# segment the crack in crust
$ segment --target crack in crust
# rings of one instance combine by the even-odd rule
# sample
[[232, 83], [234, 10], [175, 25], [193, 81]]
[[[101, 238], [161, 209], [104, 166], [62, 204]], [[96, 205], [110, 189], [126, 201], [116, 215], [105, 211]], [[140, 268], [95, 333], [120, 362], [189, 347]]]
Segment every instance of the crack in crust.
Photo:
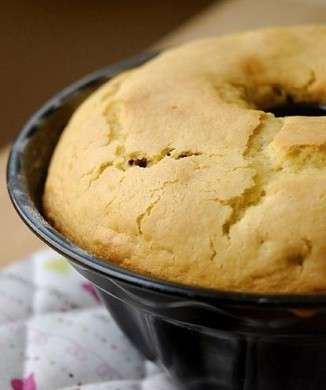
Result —
[[217, 254], [217, 250], [215, 248], [213, 237], [212, 239], [210, 236], [209, 241], [209, 246], [211, 253], [210, 257], [210, 261], [214, 261], [215, 258]]
[[150, 216], [154, 208], [159, 202], [161, 199], [163, 195], [163, 190], [169, 185], [171, 185], [177, 182], [177, 179], [172, 180], [169, 180], [164, 182], [160, 187], [153, 190], [151, 194], [152, 197], [158, 193], [159, 191], [160, 193], [161, 194], [157, 195], [156, 199], [151, 202], [150, 203], [146, 208], [144, 212], [137, 216], [136, 221], [137, 226], [139, 234], [142, 235], [144, 234], [142, 227], [144, 220]]
[[231, 229], [243, 219], [250, 208], [258, 205], [262, 203], [266, 195], [266, 188], [272, 177], [278, 172], [272, 168], [272, 164], [269, 158], [265, 152], [265, 146], [271, 143], [275, 135], [280, 129], [282, 124], [281, 120], [275, 118], [268, 114], [263, 116], [262, 116], [260, 124], [254, 130], [248, 140], [247, 148], [243, 154], [244, 157], [247, 161], [248, 167], [254, 169], [255, 173], [252, 178], [254, 183], [251, 187], [246, 189], [242, 194], [227, 201], [221, 202], [223, 204], [231, 207], [232, 211], [231, 215], [223, 225], [223, 233], [229, 240]]
[[163, 195], [159, 195], [153, 202], [151, 202], [144, 212], [139, 215], [136, 219], [136, 221], [138, 229], [139, 234], [142, 235], [144, 234], [142, 228], [142, 224], [145, 217], [149, 217], [152, 211], [155, 206], [160, 200], [162, 196]]

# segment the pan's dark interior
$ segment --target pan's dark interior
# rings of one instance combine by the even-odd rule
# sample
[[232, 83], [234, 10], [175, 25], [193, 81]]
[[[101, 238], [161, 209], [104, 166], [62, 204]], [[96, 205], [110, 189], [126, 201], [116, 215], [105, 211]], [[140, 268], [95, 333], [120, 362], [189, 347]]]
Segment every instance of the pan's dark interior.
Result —
[[272, 107], [266, 111], [273, 113], [276, 117], [295, 116], [326, 116], [326, 105], [317, 104], [311, 103], [306, 103], [302, 102], [298, 103], [293, 102], [289, 102], [284, 104]]

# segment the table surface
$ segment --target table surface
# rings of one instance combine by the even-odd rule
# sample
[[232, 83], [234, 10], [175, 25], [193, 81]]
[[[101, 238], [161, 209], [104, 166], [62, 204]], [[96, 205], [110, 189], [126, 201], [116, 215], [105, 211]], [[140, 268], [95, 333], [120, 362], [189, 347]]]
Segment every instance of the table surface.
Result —
[[[326, 23], [326, 3], [322, 0], [307, 1], [301, 0], [276, 0], [272, 1], [250, 0], [229, 0], [217, 2], [160, 41], [156, 46], [163, 47], [178, 44], [196, 38], [255, 28], [263, 26], [280, 25], [291, 25], [303, 23]], [[6, 189], [5, 179], [6, 163], [9, 151], [9, 145], [0, 151], [0, 263], [0, 267], [28, 254], [43, 245], [25, 226], [20, 220], [10, 203]]]

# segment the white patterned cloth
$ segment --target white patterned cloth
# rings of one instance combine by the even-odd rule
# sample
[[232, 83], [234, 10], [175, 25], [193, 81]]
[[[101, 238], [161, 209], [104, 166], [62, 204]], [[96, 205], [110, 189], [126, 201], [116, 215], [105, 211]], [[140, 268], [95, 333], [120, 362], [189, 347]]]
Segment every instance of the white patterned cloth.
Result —
[[173, 390], [173, 386], [162, 372], [150, 362], [145, 361], [129, 343], [100, 302], [93, 286], [73, 270], [64, 259], [51, 250], [41, 251], [22, 261], [18, 262], [0, 273], [0, 390], [55, 390], [59, 389], [80, 390]]

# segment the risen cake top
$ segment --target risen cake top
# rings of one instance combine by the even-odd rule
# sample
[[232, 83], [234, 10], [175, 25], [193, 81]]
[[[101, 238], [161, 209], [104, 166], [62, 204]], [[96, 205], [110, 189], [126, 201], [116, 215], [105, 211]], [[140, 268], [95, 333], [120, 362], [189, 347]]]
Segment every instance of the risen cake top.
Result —
[[47, 217], [63, 234], [90, 252], [135, 271], [163, 279], [193, 285], [226, 290], [273, 292], [317, 292], [326, 290], [326, 117], [297, 116], [277, 118], [267, 110], [285, 102], [326, 103], [326, 26], [269, 29], [198, 41], [165, 52], [143, 66], [120, 75], [107, 83], [89, 97], [76, 111], [64, 131], [53, 156], [44, 192], [44, 210]]

